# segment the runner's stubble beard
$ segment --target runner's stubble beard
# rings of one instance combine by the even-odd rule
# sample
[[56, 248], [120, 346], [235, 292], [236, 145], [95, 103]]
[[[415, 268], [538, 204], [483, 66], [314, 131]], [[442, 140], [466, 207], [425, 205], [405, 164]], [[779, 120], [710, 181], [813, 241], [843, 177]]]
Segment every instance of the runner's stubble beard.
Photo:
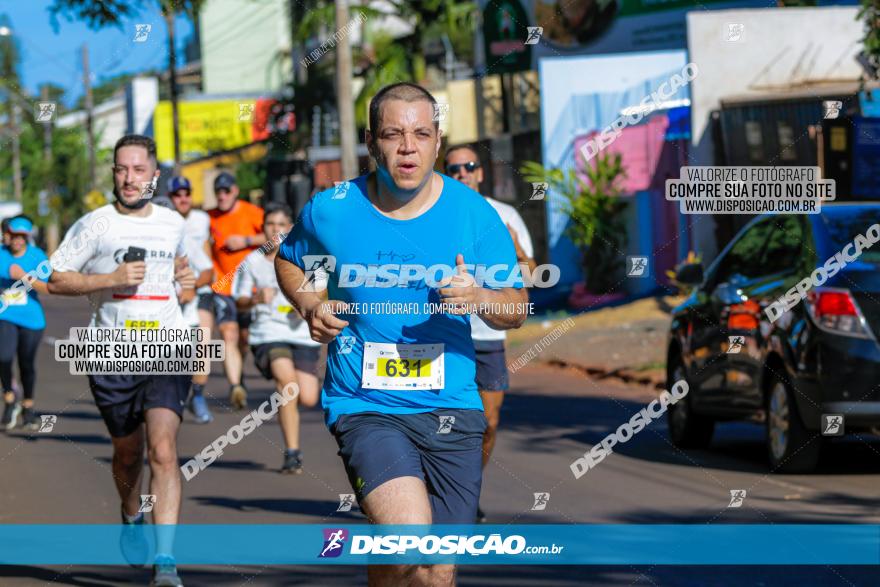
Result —
[[[123, 207], [130, 210], [138, 210], [150, 203], [150, 198], [144, 198], [142, 191], [138, 196], [134, 203], [127, 203], [120, 192], [120, 188], [114, 183], [113, 193], [115, 197], [116, 202]], [[152, 189], [155, 190], [155, 186], [158, 181], [158, 177], [154, 176], [151, 182]], [[125, 181], [123, 188], [129, 184]]]

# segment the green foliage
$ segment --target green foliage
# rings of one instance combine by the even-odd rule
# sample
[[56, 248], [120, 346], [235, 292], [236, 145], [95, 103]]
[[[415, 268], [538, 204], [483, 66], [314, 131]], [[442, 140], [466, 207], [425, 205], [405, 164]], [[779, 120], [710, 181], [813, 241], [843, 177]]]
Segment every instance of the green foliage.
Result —
[[[69, 22], [76, 20], [84, 21], [90, 28], [96, 29], [112, 26], [122, 28], [124, 22], [146, 6], [145, 0], [54, 0], [52, 4], [48, 9], [52, 25], [56, 32], [59, 28], [58, 15], [63, 16]], [[199, 10], [206, 0], [149, 0], [157, 2], [164, 16], [170, 11], [175, 14], [185, 12], [191, 14]]]
[[855, 19], [863, 21], [864, 25], [864, 36], [862, 40], [864, 51], [870, 62], [875, 68], [880, 68], [880, 0], [861, 0], [861, 6]]
[[587, 183], [579, 177], [574, 167], [564, 172], [559, 169], [547, 169], [539, 163], [530, 161], [523, 164], [520, 170], [526, 181], [547, 183], [552, 190], [564, 198], [563, 207], [571, 220], [565, 231], [566, 236], [582, 250], [587, 289], [595, 294], [611, 293], [619, 281], [620, 261], [626, 238], [625, 225], [622, 214], [628, 203], [620, 199], [621, 192], [620, 181], [625, 175], [620, 154], [599, 154], [593, 162], [585, 164]]
[[665, 274], [669, 280], [670, 284], [674, 287], [679, 295], [687, 294], [692, 290], [694, 286], [679, 282], [676, 279], [678, 272], [683, 266], [694, 264], [702, 264], [702, 256], [693, 251], [689, 251], [687, 257], [681, 261], [671, 270], [666, 270]]
[[265, 188], [266, 176], [266, 166], [261, 162], [256, 161], [252, 162], [241, 162], [236, 165], [235, 172], [236, 181], [242, 194], [247, 194], [252, 190]]
[[[76, 127], [64, 129], [54, 128], [52, 138], [53, 163], [50, 167], [44, 157], [44, 124], [34, 122], [33, 117], [25, 115], [21, 119], [20, 145], [22, 176], [22, 205], [25, 213], [32, 217], [38, 226], [46, 226], [51, 218], [58, 218], [63, 226], [69, 226], [84, 212], [83, 199], [89, 188], [88, 165], [88, 153], [85, 134], [82, 128]], [[39, 216], [39, 191], [48, 189], [50, 185], [56, 186], [55, 192], [50, 195], [50, 208], [48, 216]], [[12, 153], [10, 148], [2, 148], [0, 152], [0, 168], [9, 171], [12, 165]], [[5, 172], [3, 192], [12, 195], [12, 183]], [[99, 164], [108, 158], [109, 152], [98, 151], [97, 157]]]
[[[364, 85], [356, 99], [355, 112], [357, 126], [363, 128], [367, 126], [367, 103], [385, 85], [400, 82], [421, 82], [426, 76], [424, 49], [429, 42], [441, 39], [444, 34], [449, 38], [459, 59], [470, 59], [474, 53], [472, 45], [477, 9], [475, 2], [457, 2], [449, 0], [428, 0], [416, 2], [397, 1], [389, 3], [390, 10], [377, 10], [369, 6], [350, 6], [351, 19], [366, 17], [364, 48], [354, 55], [355, 69], [363, 71]], [[334, 6], [332, 2], [312, 1], [305, 3], [303, 14], [296, 31], [296, 39], [311, 48], [327, 40], [317, 37], [316, 31], [326, 30], [329, 38], [336, 29]], [[369, 24], [384, 16], [394, 16], [412, 25], [414, 29], [410, 35], [394, 38], [386, 32], [376, 28], [371, 28]], [[309, 81], [311, 85], [315, 67], [328, 67], [332, 78], [333, 59], [326, 56], [309, 66]]]

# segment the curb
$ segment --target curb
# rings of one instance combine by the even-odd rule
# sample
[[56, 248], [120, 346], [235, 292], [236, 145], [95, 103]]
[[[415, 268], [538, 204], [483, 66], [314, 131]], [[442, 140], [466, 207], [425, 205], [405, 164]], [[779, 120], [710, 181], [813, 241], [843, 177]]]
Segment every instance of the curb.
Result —
[[633, 383], [650, 387], [660, 390], [665, 389], [665, 379], [661, 377], [649, 375], [643, 375], [631, 370], [624, 368], [619, 368], [611, 370], [599, 367], [587, 366], [558, 359], [549, 359], [538, 362], [552, 367], [574, 369], [591, 378], [600, 380], [605, 379], [616, 379], [626, 383]]

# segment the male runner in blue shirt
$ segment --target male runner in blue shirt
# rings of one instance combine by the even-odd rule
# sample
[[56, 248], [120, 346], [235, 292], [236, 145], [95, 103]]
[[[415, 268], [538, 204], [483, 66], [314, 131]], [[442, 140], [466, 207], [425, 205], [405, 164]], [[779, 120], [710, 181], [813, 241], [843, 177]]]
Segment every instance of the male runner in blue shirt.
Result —
[[[322, 398], [327, 423], [337, 440], [346, 470], [363, 511], [374, 524], [430, 524], [473, 523], [481, 485], [481, 442], [486, 423], [475, 381], [475, 360], [468, 313], [475, 311], [494, 329], [518, 328], [526, 317], [527, 296], [518, 273], [515, 250], [508, 231], [491, 205], [467, 186], [433, 171], [441, 142], [434, 97], [418, 85], [403, 83], [385, 87], [372, 99], [367, 144], [378, 170], [315, 195], [303, 210], [294, 229], [282, 245], [275, 261], [280, 287], [305, 318], [314, 341], [330, 344]], [[369, 569], [370, 584], [454, 585], [455, 575], [452, 565], [427, 566], [374, 566]], [[329, 299], [325, 303], [311, 285], [319, 273], [327, 273]]]

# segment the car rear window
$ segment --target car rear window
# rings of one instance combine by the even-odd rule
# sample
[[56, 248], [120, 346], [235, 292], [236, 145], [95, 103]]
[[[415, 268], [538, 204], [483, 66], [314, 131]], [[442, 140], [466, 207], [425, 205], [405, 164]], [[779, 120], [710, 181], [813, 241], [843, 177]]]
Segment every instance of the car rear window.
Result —
[[[848, 244], [852, 242], [857, 235], [864, 235], [866, 231], [871, 225], [880, 223], [880, 207], [872, 207], [868, 208], [854, 208], [850, 210], [844, 209], [827, 210], [822, 216], [835, 249], [840, 250]], [[880, 265], [880, 243], [878, 243], [863, 251], [859, 260], [871, 264]]]

